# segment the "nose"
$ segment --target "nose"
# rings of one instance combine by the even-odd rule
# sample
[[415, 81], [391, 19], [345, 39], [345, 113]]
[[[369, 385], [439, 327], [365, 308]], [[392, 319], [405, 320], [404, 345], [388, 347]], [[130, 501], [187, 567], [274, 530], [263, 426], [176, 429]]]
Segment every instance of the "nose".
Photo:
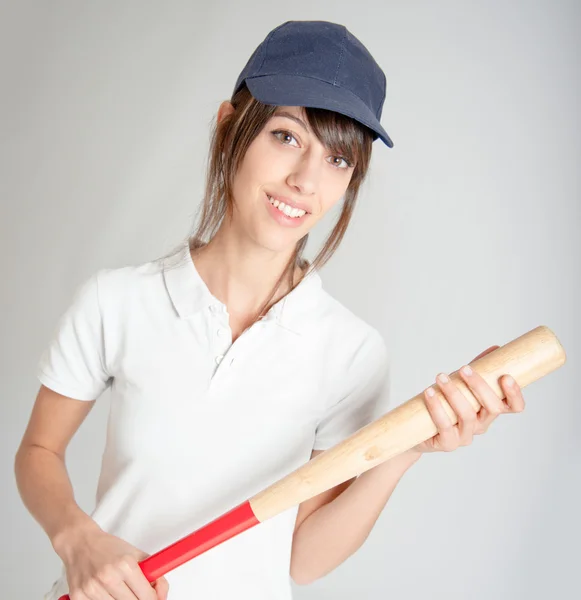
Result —
[[321, 169], [322, 159], [316, 152], [305, 152], [299, 157], [287, 179], [287, 183], [302, 195], [306, 196], [315, 194], [319, 186], [319, 183], [322, 176]]

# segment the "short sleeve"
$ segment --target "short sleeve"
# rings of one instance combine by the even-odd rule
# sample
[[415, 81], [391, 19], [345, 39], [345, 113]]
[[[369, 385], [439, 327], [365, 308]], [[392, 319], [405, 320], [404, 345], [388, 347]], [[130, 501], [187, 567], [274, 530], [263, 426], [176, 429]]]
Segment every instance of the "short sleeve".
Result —
[[389, 410], [390, 362], [386, 345], [381, 335], [374, 328], [371, 334], [354, 355], [348, 368], [342, 377], [334, 394], [338, 399], [328, 408], [319, 422], [316, 431], [313, 450], [327, 450], [342, 441], [366, 425], [379, 418]]
[[41, 356], [37, 368], [37, 377], [43, 385], [65, 396], [81, 400], [93, 400], [103, 393], [110, 383], [110, 377], [105, 366], [103, 323], [99, 302], [98, 276], [100, 272], [96, 272], [77, 287], [73, 295], [72, 302], [60, 318], [50, 343]]

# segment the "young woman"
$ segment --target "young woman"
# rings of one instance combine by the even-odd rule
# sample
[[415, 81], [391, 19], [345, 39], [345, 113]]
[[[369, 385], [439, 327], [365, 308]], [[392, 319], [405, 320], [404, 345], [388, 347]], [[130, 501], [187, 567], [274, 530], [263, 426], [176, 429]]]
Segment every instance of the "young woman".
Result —
[[[362, 545], [402, 475], [425, 452], [454, 450], [485, 431], [498, 414], [525, 408], [519, 387], [504, 385], [505, 402], [476, 374], [461, 376], [484, 406], [477, 414], [455, 385], [441, 381], [437, 384], [457, 414], [459, 424], [452, 426], [441, 405], [426, 392], [425, 401], [440, 432], [429, 441], [236, 537], [172, 571], [150, 586], [137, 562], [216, 518], [387, 411], [388, 353], [380, 333], [324, 291], [318, 271], [338, 247], [345, 232], [369, 164], [373, 140], [379, 138], [390, 147], [393, 143], [379, 122], [385, 97], [385, 75], [363, 45], [344, 26], [322, 21], [294, 21], [274, 28], [252, 55], [237, 81], [232, 98], [220, 104], [210, 148], [207, 187], [197, 228], [179, 248], [161, 259], [135, 266], [99, 270], [79, 287], [39, 365], [40, 390], [16, 460], [16, 477], [24, 503], [47, 534], [64, 567], [46, 599], [53, 600], [68, 592], [72, 600], [165, 600], [175, 600], [290, 599], [290, 578], [302, 585], [329, 573]], [[76, 505], [64, 461], [66, 447], [100, 394], [111, 388], [111, 407], [95, 511], [89, 516]], [[313, 263], [302, 257], [309, 231], [340, 201], [341, 215]]]

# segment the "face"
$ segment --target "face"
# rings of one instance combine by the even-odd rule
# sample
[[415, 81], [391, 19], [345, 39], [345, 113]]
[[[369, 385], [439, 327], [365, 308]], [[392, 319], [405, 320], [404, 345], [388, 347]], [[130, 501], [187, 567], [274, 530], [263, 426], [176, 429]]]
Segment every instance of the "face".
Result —
[[[233, 226], [240, 229], [257, 244], [274, 252], [291, 250], [340, 199], [346, 191], [354, 170], [345, 158], [333, 154], [321, 144], [314, 134], [309, 130], [302, 107], [277, 107], [276, 112], [249, 147], [235, 179], [233, 188], [234, 202]], [[232, 105], [226, 101], [221, 107], [218, 118], [232, 110]]]

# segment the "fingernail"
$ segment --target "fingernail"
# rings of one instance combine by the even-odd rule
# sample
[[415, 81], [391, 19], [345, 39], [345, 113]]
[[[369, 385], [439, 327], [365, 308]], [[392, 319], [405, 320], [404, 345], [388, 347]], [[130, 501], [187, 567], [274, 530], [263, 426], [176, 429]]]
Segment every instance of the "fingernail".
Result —
[[435, 393], [432, 387], [429, 387], [427, 390], [427, 395], [431, 397], [432, 397], [436, 394]]
[[438, 375], [438, 379], [443, 383], [447, 383], [449, 380], [449, 379], [446, 374], [443, 373]]
[[462, 372], [467, 376], [473, 375], [472, 374], [472, 370], [469, 366], [465, 366], [462, 368]]
[[505, 382], [507, 385], [512, 387], [514, 384], [514, 379], [510, 376], [506, 376], [505, 378]]

